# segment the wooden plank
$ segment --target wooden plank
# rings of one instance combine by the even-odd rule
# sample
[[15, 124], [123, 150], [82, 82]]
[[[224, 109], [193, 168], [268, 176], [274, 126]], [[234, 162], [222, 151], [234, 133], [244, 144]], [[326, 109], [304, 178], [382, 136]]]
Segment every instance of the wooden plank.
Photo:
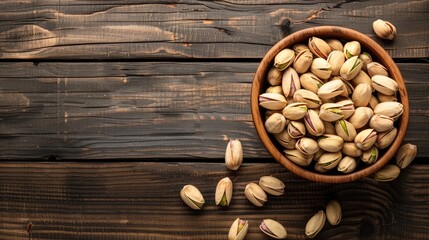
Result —
[[[0, 159], [12, 159], [47, 158], [52, 155], [65, 159], [114, 159], [123, 158], [218, 159], [223, 157], [226, 144], [224, 140], [225, 136], [242, 139], [246, 158], [269, 157], [254, 129], [250, 113], [250, 88], [257, 63], [205, 62], [179, 63], [175, 62], [104, 62], [94, 63], [54, 62], [42, 62], [37, 65], [27, 62], [10, 62], [0, 64], [0, 151]], [[406, 141], [419, 145], [419, 157], [429, 157], [428, 129], [426, 125], [428, 118], [429, 101], [427, 95], [429, 89], [427, 64], [417, 64], [401, 63], [399, 66], [406, 80], [411, 102], [411, 116]]]
[[[28, 240], [55, 239], [197, 239], [226, 239], [230, 225], [237, 216], [250, 221], [248, 239], [264, 239], [263, 235], [257, 227], [263, 218], [274, 218], [286, 226], [289, 239], [305, 239], [304, 232], [306, 221], [332, 198], [336, 198], [342, 204], [343, 216], [340, 225], [333, 227], [328, 223], [316, 239], [426, 239], [429, 235], [429, 198], [428, 165], [413, 165], [404, 171], [397, 180], [389, 183], [380, 183], [368, 178], [357, 182], [345, 184], [322, 184], [309, 182], [295, 176], [276, 163], [256, 164], [244, 164], [238, 172], [229, 172], [223, 164], [147, 163], [54, 163], [9, 162], [0, 164], [0, 239]], [[263, 208], [256, 208], [246, 200], [243, 191], [248, 182], [257, 182], [262, 175], [274, 175], [286, 183], [285, 195], [278, 197], [269, 196], [269, 200]], [[214, 192], [217, 181], [228, 175], [234, 183], [233, 201], [228, 208], [223, 209], [214, 205]], [[206, 203], [202, 211], [198, 212], [189, 209], [180, 199], [179, 192], [185, 184], [192, 184], [198, 187], [205, 197]]]
[[89, 59], [164, 58], [261, 58], [272, 45], [291, 32], [319, 25], [336, 25], [353, 28], [376, 39], [372, 29], [372, 22], [379, 18], [388, 20], [395, 24], [398, 30], [398, 37], [392, 42], [377, 40], [386, 48], [391, 56], [397, 58], [427, 58], [429, 54], [429, 33], [426, 25], [429, 20], [429, 0], [417, 1], [388, 0], [378, 1], [338, 1], [328, 2], [295, 0], [261, 1], [252, 0], [248, 1], [202, 1], [189, 0], [180, 2], [171, 0], [157, 1], [138, 0], [126, 1], [102, 0], [104, 1], [74, 0], [67, 1], [51, 0], [28, 1], [4, 0], [0, 2], [0, 58], [7, 59]]

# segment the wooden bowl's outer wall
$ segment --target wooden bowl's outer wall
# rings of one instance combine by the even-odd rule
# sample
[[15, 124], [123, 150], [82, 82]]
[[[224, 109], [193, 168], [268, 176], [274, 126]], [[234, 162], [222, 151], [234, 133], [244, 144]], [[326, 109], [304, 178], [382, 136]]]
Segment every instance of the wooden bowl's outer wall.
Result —
[[[376, 172], [391, 160], [400, 146], [405, 136], [409, 118], [409, 106], [407, 90], [402, 76], [398, 68], [392, 59], [383, 48], [370, 38], [361, 33], [351, 29], [333, 26], [322, 26], [302, 30], [294, 33], [288, 36], [280, 41], [270, 49], [262, 60], [255, 74], [251, 91], [251, 107], [252, 115], [256, 130], [262, 142], [271, 155], [280, 163], [290, 171], [302, 177], [316, 182], [337, 183], [341, 183], [353, 181], [360, 179]], [[273, 59], [278, 52], [285, 48], [290, 48], [296, 43], [303, 43], [309, 38], [314, 36], [324, 38], [332, 38], [348, 40], [348, 41], [355, 40], [361, 43], [363, 49], [369, 52], [371, 56], [388, 69], [391, 78], [395, 79], [399, 86], [399, 101], [404, 105], [404, 112], [399, 120], [397, 137], [389, 148], [385, 153], [377, 162], [372, 165], [352, 173], [343, 175], [324, 175], [304, 169], [290, 161], [285, 157], [283, 151], [279, 151], [270, 138], [264, 126], [258, 101], [258, 97], [263, 91], [264, 82], [268, 71], [272, 66]]]

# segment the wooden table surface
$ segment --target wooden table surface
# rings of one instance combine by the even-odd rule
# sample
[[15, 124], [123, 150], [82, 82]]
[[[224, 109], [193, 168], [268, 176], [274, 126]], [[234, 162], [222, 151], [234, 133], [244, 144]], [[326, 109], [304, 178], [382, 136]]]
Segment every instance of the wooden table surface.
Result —
[[[304, 228], [308, 219], [332, 198], [339, 200], [343, 207], [343, 220], [339, 226], [333, 227], [327, 224], [317, 239], [429, 239], [429, 130], [427, 126], [429, 113], [429, 1], [385, 0], [381, 1], [227, 0], [214, 1], [176, 0], [1, 0], [0, 8], [0, 239], [21, 240], [34, 239], [226, 239], [231, 224], [237, 216], [249, 220], [250, 226], [247, 239], [265, 239], [258, 226], [263, 218], [276, 219], [287, 228], [289, 239], [305, 239]], [[338, 25], [358, 30], [379, 42], [394, 59], [405, 77], [411, 104], [411, 117], [405, 141], [418, 145], [418, 159], [393, 182], [381, 183], [369, 178], [346, 184], [325, 184], [309, 182], [290, 173], [272, 159], [262, 145], [252, 123], [249, 104], [250, 86], [259, 61], [271, 46], [290, 33], [305, 28], [323, 25]], [[264, 208], [256, 208], [245, 199], [243, 189], [247, 183], [257, 181], [262, 175], [273, 175], [286, 182], [285, 196], [271, 197]], [[243, 144], [245, 162], [238, 172], [229, 171], [223, 163], [227, 138], [239, 138]], [[199, 188], [207, 199], [203, 211], [192, 211], [180, 200], [179, 192], [184, 184], [193, 184]], [[214, 191], [218, 180], [228, 175], [234, 182], [233, 200], [229, 208], [216, 207], [214, 203]], [[392, 42], [377, 39], [372, 31], [372, 22], [379, 18], [391, 21], [397, 28], [399, 36]]]

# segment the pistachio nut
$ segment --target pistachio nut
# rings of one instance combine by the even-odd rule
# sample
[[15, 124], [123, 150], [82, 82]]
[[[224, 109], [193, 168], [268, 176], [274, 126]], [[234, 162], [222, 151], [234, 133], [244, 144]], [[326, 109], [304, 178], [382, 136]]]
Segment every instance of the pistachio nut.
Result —
[[262, 176], [259, 181], [259, 186], [267, 193], [275, 196], [279, 196], [284, 194], [284, 190], [285, 186], [283, 182], [277, 178], [270, 176]]
[[228, 240], [244, 240], [246, 236], [248, 229], [249, 226], [248, 221], [237, 218], [233, 223], [230, 228], [228, 236]]
[[300, 81], [301, 87], [305, 89], [313, 92], [317, 94], [319, 89], [324, 83], [324, 82], [317, 77], [317, 76], [312, 73], [305, 73], [300, 76]]
[[267, 110], [264, 115], [265, 115], [265, 119], [268, 119], [272, 114], [276, 113], [280, 113], [281, 115], [282, 112], [278, 110]]
[[279, 133], [284, 130], [285, 127], [287, 122], [286, 118], [281, 114], [279, 113], [273, 113], [265, 122], [265, 126], [266, 130], [270, 133]]
[[344, 142], [344, 140], [340, 137], [336, 135], [330, 134], [324, 134], [318, 138], [317, 143], [320, 148], [328, 152], [337, 152], [341, 150]]
[[333, 50], [329, 55], [327, 59], [328, 62], [331, 67], [332, 71], [331, 75], [335, 76], [339, 75], [340, 69], [342, 65], [343, 65], [345, 61], [345, 57], [342, 51]]
[[233, 184], [229, 177], [225, 177], [218, 182], [215, 193], [215, 203], [216, 205], [225, 206], [229, 206], [230, 203], [232, 199], [233, 188]]
[[333, 80], [326, 83], [320, 87], [317, 93], [319, 97], [323, 99], [327, 99], [335, 97], [342, 94], [344, 90], [344, 86], [342, 81], [337, 79], [338, 80]]
[[377, 139], [377, 132], [372, 129], [365, 129], [358, 133], [355, 138], [354, 141], [357, 147], [362, 150], [367, 150], [369, 149], [376, 143]]
[[372, 82], [372, 81], [370, 77], [369, 77], [367, 73], [361, 70], [354, 78], [350, 80], [350, 81], [354, 87], [358, 86], [360, 84], [364, 83], [370, 85], [373, 92], [372, 84], [371, 86]]
[[368, 105], [371, 99], [372, 94], [372, 90], [370, 85], [364, 83], [357, 85], [352, 95], [352, 101], [353, 101], [355, 106], [358, 107], [364, 107]]
[[342, 218], [342, 209], [340, 203], [336, 200], [332, 200], [328, 202], [326, 209], [326, 217], [328, 221], [331, 225], [338, 225], [340, 222]]
[[308, 46], [304, 44], [300, 43], [293, 45], [293, 49], [297, 55], [300, 52], [305, 50], [309, 50]]
[[277, 142], [287, 149], [295, 149], [296, 139], [292, 138], [287, 131], [287, 129], [286, 129], [281, 132], [276, 134], [274, 134], [274, 138], [278, 141]]
[[321, 156], [326, 152], [322, 149], [320, 148], [319, 147], [319, 151], [314, 154], [313, 158], [315, 161], [319, 161], [318, 160], [320, 157]]
[[295, 57], [295, 53], [293, 50], [289, 49], [284, 49], [277, 53], [277, 54], [274, 59], [274, 67], [281, 71], [285, 70], [288, 67], [293, 63]]
[[330, 53], [331, 51], [331, 47], [322, 39], [316, 37], [312, 37], [310, 38], [309, 39], [308, 46], [311, 52], [318, 57], [326, 59]]
[[260, 230], [267, 235], [272, 238], [277, 239], [286, 239], [287, 235], [286, 229], [278, 222], [274, 220], [270, 219], [265, 219], [261, 222], [260, 226]]
[[393, 127], [393, 128], [385, 132], [378, 133], [378, 134], [375, 145], [380, 149], [384, 149], [388, 147], [395, 139], [397, 134], [397, 128]]
[[324, 173], [326, 173], [330, 171], [330, 169], [325, 169], [322, 165], [317, 162], [316, 163], [314, 166], [314, 170], [317, 172]]
[[311, 161], [312, 161], [314, 156], [312, 155], [307, 155], [303, 154], [299, 151], [295, 149], [291, 150], [287, 149], [288, 150], [284, 150], [285, 155], [287, 159], [300, 166], [304, 166], [303, 167], [310, 165]]
[[253, 204], [258, 207], [262, 207], [267, 200], [267, 195], [259, 185], [255, 183], [250, 183], [246, 185], [245, 190], [244, 192], [247, 199]]
[[[265, 92], [266, 93], [272, 93], [279, 94], [283, 96], [283, 91], [281, 86], [271, 86], [267, 88]], [[286, 101], [287, 103], [287, 100]]]
[[378, 105], [380, 103], [378, 99], [373, 95], [372, 94], [370, 101], [368, 105], [372, 110], [374, 110], [377, 104]]
[[289, 136], [296, 139], [297, 138], [301, 138], [306, 134], [306, 130], [305, 126], [302, 122], [296, 121], [290, 121], [288, 125], [287, 124], [287, 129]]
[[387, 73], [387, 68], [384, 67], [384, 66], [377, 62], [372, 62], [368, 64], [367, 65], [367, 72], [370, 77], [372, 77], [376, 75], [389, 76], [388, 71]]
[[205, 201], [201, 193], [195, 186], [191, 185], [185, 185], [180, 192], [180, 195], [184, 203], [185, 203], [191, 208], [195, 210], [199, 210], [202, 209], [203, 205], [204, 205]]
[[362, 155], [362, 150], [358, 148], [354, 142], [345, 142], [342, 147], [341, 152], [346, 155], [349, 156], [354, 157], [358, 157]]
[[396, 81], [393, 79], [392, 78], [381, 75], [375, 75], [371, 77], [372, 83], [372, 87], [377, 91], [380, 93], [387, 95], [395, 95], [396, 93], [399, 89], [399, 87]]
[[303, 118], [307, 112], [308, 109], [306, 103], [301, 102], [297, 102], [288, 105], [283, 109], [282, 113], [287, 119], [294, 120], [298, 120]]
[[305, 233], [308, 238], [314, 238], [322, 229], [325, 224], [326, 218], [326, 216], [323, 210], [321, 210], [313, 216], [310, 219], [307, 223], [305, 229]]
[[335, 127], [337, 135], [344, 139], [344, 141], [349, 141], [347, 142], [353, 141], [356, 136], [356, 131], [353, 125], [349, 122], [345, 120], [340, 120], [335, 123]]
[[344, 115], [341, 109], [342, 105], [335, 103], [326, 103], [321, 105], [319, 115], [320, 119], [321, 119], [328, 122], [334, 122], [344, 117]]
[[401, 103], [397, 102], [384, 102], [376, 105], [374, 109], [374, 113], [384, 115], [393, 118], [395, 121], [402, 115], [403, 111], [403, 106]]
[[337, 39], [327, 39], [325, 40], [331, 48], [332, 51], [337, 50], [337, 51], [341, 51], [342, 53], [343, 49], [343, 46], [341, 42]]
[[339, 150], [338, 152], [327, 152], [321, 155], [317, 163], [321, 165], [324, 169], [330, 170], [331, 169], [336, 168], [342, 158], [342, 154]]
[[396, 164], [402, 169], [406, 168], [415, 158], [417, 154], [417, 146], [413, 144], [408, 143], [400, 147], [396, 155]]
[[342, 111], [344, 115], [343, 119], [347, 119], [354, 114], [355, 110], [355, 107], [353, 101], [349, 99], [345, 100], [343, 100], [336, 103], [342, 105], [341, 110]]
[[317, 142], [311, 138], [303, 137], [304, 138], [300, 138], [296, 143], [296, 149], [302, 153], [306, 155], [310, 155], [314, 154], [319, 151], [319, 147]]
[[325, 132], [323, 133], [328, 134], [336, 134], [335, 126], [332, 123], [324, 121], [323, 122], [325, 130]]
[[332, 71], [331, 66], [326, 59], [322, 58], [315, 58], [312, 63], [310, 67], [311, 72], [320, 78], [325, 80], [330, 78]]
[[359, 55], [359, 57], [363, 62], [364, 63], [362, 67], [362, 70], [367, 71], [367, 64], [368, 64], [372, 62], [372, 58], [370, 54], [366, 52], [363, 52], [363, 53]]
[[344, 88], [343, 86], [344, 90], [342, 94], [341, 95], [341, 96], [345, 97], [349, 97], [347, 96], [352, 95], [355, 89], [353, 85], [352, 86], [351, 82], [342, 80], [343, 82]]
[[374, 146], [373, 147], [363, 152], [360, 158], [364, 163], [368, 164], [372, 164], [378, 160], [379, 152], [378, 148]]
[[340, 172], [345, 173], [349, 173], [353, 172], [356, 168], [357, 167], [357, 163], [356, 159], [350, 156], [344, 156], [340, 161], [337, 167], [337, 170]]
[[289, 97], [293, 96], [295, 92], [301, 88], [300, 83], [299, 77], [297, 72], [292, 68], [287, 68], [283, 74], [282, 81], [282, 86], [283, 92], [285, 97]]
[[354, 57], [349, 58], [342, 66], [340, 70], [340, 76], [345, 80], [350, 80], [357, 76], [357, 75], [360, 71], [363, 65], [363, 61], [357, 56], [352, 56]]
[[399, 175], [401, 170], [400, 169], [399, 167], [393, 164], [388, 164], [384, 166], [384, 167], [374, 174], [374, 179], [378, 181], [384, 182], [391, 181], [395, 180]]
[[287, 102], [284, 96], [280, 94], [276, 93], [264, 93], [260, 95], [259, 96], [259, 105], [264, 108], [271, 110], [282, 110], [287, 104]]
[[396, 32], [396, 27], [391, 23], [390, 22], [379, 19], [373, 22], [373, 29], [376, 35], [381, 38], [383, 39], [390, 40], [394, 39], [396, 36], [397, 30]]
[[323, 134], [325, 130], [324, 127], [324, 125], [322, 121], [319, 117], [316, 111], [310, 109], [304, 117], [304, 122], [308, 133], [314, 136], [319, 136]]
[[393, 118], [384, 115], [376, 114], [373, 116], [372, 116], [369, 122], [369, 126], [378, 132], [384, 132], [389, 130], [393, 128], [394, 121]]
[[241, 166], [243, 159], [243, 151], [241, 142], [237, 139], [233, 140], [230, 140], [226, 148], [225, 157], [225, 163], [228, 169], [232, 170], [236, 170]]
[[304, 50], [300, 52], [299, 52], [295, 58], [294, 62], [293, 63], [293, 67], [296, 71], [297, 72], [301, 74], [305, 73], [309, 69], [311, 65], [313, 60], [313, 56], [310, 50]]
[[293, 96], [293, 99], [297, 102], [301, 102], [306, 104], [308, 108], [318, 108], [322, 103], [322, 102], [318, 95], [308, 90], [304, 89], [298, 89]]
[[354, 129], [359, 129], [365, 126], [370, 120], [374, 114], [372, 109], [368, 107], [358, 107], [355, 111], [355, 113], [350, 117], [348, 121], [356, 128]]
[[359, 56], [361, 52], [361, 46], [359, 42], [357, 41], [350, 41], [352, 42], [347, 42], [344, 46], [343, 51], [346, 58], [349, 59], [354, 56]]
[[283, 73], [275, 67], [271, 67], [269, 71], [268, 70], [267, 79], [268, 83], [273, 86], [280, 85], [282, 81], [282, 77]]
[[396, 96], [397, 95], [386, 95], [379, 92], [377, 93], [377, 97], [380, 103], [381, 102], [397, 102], [398, 100]]

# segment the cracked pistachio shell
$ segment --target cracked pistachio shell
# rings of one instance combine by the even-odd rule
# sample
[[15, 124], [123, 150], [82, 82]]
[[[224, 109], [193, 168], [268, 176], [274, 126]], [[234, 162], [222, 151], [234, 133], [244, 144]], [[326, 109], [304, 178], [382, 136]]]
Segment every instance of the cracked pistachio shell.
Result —
[[334, 135], [336, 134], [335, 127], [333, 124], [333, 123], [328, 122], [324, 121], [323, 122], [325, 130], [325, 132], [323, 133], [328, 134], [334, 134]]
[[321, 210], [313, 216], [310, 219], [307, 223], [305, 229], [305, 233], [308, 238], [314, 238], [322, 229], [325, 224], [326, 218], [326, 216], [323, 210]]
[[283, 73], [282, 82], [282, 87], [284, 95], [284, 96], [289, 97], [293, 96], [295, 92], [301, 88], [300, 83], [299, 77], [297, 72], [292, 68], [287, 68], [285, 72]]
[[201, 193], [195, 186], [191, 185], [185, 185], [180, 192], [180, 195], [183, 201], [191, 208], [195, 210], [199, 210], [202, 209], [203, 205], [204, 205], [205, 201]]
[[399, 167], [393, 164], [390, 164], [386, 165], [380, 170], [374, 174], [374, 179], [378, 181], [384, 182], [391, 181], [395, 180], [399, 175], [401, 170], [400, 169]]
[[377, 93], [377, 97], [380, 103], [381, 102], [397, 102], [398, 100], [396, 96], [397, 95], [386, 95], [379, 92]]
[[342, 111], [344, 115], [343, 119], [347, 119], [354, 114], [355, 110], [355, 107], [353, 101], [349, 99], [345, 100], [343, 100], [336, 103], [340, 105], [341, 105], [341, 111]]
[[330, 134], [325, 134], [321, 136], [320, 136], [317, 141], [318, 146], [325, 151], [330, 152], [339, 152], [342, 148], [344, 141], [342, 138], [336, 135]]
[[276, 93], [264, 93], [260, 95], [259, 96], [259, 105], [264, 108], [266, 109], [273, 110], [282, 110], [287, 105], [287, 101], [283, 95]]
[[305, 50], [309, 50], [308, 46], [304, 44], [300, 43], [293, 45], [293, 50], [294, 50], [296, 54], [300, 53], [300, 52]]
[[397, 31], [395, 26], [391, 23], [390, 22], [379, 19], [373, 22], [373, 29], [376, 35], [381, 38], [384, 39], [389, 40], [393, 40], [396, 36]]
[[321, 119], [328, 122], [334, 122], [344, 117], [344, 115], [341, 109], [342, 105], [335, 103], [326, 103], [321, 105], [319, 115], [320, 119]]
[[394, 125], [394, 121], [393, 118], [384, 115], [376, 114], [373, 116], [372, 116], [369, 122], [369, 126], [378, 132], [384, 132], [392, 129]]
[[317, 77], [317, 76], [312, 73], [305, 73], [300, 76], [300, 83], [302, 88], [310, 91], [317, 94], [319, 88], [325, 83]]
[[375, 75], [371, 78], [372, 82], [372, 86], [376, 91], [385, 95], [395, 95], [396, 93], [399, 89], [399, 87], [396, 81], [393, 79], [392, 78], [380, 75]]
[[296, 139], [292, 138], [287, 131], [287, 129], [286, 129], [279, 133], [275, 134], [274, 133], [274, 138], [284, 147], [287, 149], [295, 149]]
[[342, 80], [337, 79], [328, 82], [321, 86], [318, 91], [318, 96], [323, 99], [327, 99], [335, 97], [342, 94], [344, 90], [344, 86]]
[[290, 121], [288, 125], [287, 124], [287, 129], [289, 136], [296, 139], [296, 138], [300, 138], [304, 136], [306, 134], [306, 130], [305, 126], [302, 122], [296, 121]]
[[403, 106], [401, 103], [397, 102], [384, 102], [376, 105], [374, 109], [374, 113], [384, 115], [393, 118], [395, 121], [402, 115], [403, 111]]
[[377, 104], [378, 105], [380, 103], [378, 99], [373, 95], [372, 94], [370, 101], [368, 105], [372, 110], [374, 110]]
[[341, 152], [346, 155], [349, 156], [354, 157], [358, 157], [362, 155], [362, 150], [358, 148], [354, 142], [345, 142], [342, 147]]
[[304, 119], [305, 126], [309, 134], [313, 135], [314, 136], [319, 136], [323, 134], [325, 130], [324, 125], [322, 121], [318, 115], [316, 111], [310, 109], [305, 116]]
[[408, 143], [402, 146], [401, 146], [396, 155], [396, 164], [402, 169], [406, 168], [415, 158], [417, 154], [417, 146], [413, 144]]
[[308, 46], [311, 52], [319, 58], [323, 58], [326, 59], [330, 53], [332, 51], [330, 46], [322, 39], [316, 37], [313, 37], [309, 38]]
[[328, 221], [331, 225], [338, 225], [340, 222], [342, 218], [342, 209], [340, 203], [336, 200], [330, 200], [332, 201], [328, 202], [326, 209], [326, 217]]
[[340, 172], [345, 173], [349, 173], [353, 172], [356, 168], [357, 167], [357, 163], [356, 159], [350, 156], [346, 156], [342, 158], [337, 167], [337, 170]]
[[343, 52], [335, 50], [331, 52], [328, 57], [327, 60], [330, 66], [331, 66], [332, 72], [331, 74], [334, 76], [338, 76], [340, 71], [341, 66], [343, 65], [345, 61], [345, 57], [343, 53]]
[[345, 80], [350, 80], [357, 76], [363, 65], [363, 61], [356, 56], [353, 56], [345, 62], [342, 66], [340, 70], [340, 76]]
[[295, 53], [293, 50], [289, 49], [284, 49], [277, 53], [277, 54], [274, 59], [274, 67], [281, 71], [285, 70], [288, 67], [293, 63], [295, 57]]
[[357, 109], [356, 107], [355, 113], [350, 117], [348, 121], [356, 128], [354, 129], [359, 129], [365, 126], [370, 120], [374, 114], [372, 109], [368, 107], [358, 107]]
[[378, 133], [375, 145], [380, 149], [384, 149], [388, 147], [395, 139], [397, 134], [397, 128], [393, 127], [393, 128], [385, 132]]
[[310, 50], [304, 50], [300, 52], [299, 52], [295, 58], [294, 62], [293, 63], [293, 67], [296, 71], [297, 73], [301, 74], [305, 73], [309, 69], [311, 65], [313, 60], [313, 56]]
[[369, 149], [376, 143], [377, 139], [377, 132], [372, 129], [365, 129], [358, 133], [355, 138], [354, 141], [356, 145], [359, 149], [364, 150], [364, 151]]
[[359, 55], [359, 57], [363, 62], [364, 63], [362, 67], [362, 70], [367, 71], [367, 64], [368, 64], [372, 62], [372, 58], [370, 54], [366, 52], [363, 52], [363, 53]]
[[355, 129], [353, 125], [349, 122], [345, 120], [340, 120], [335, 123], [335, 127], [337, 135], [341, 137], [344, 141], [349, 142], [353, 141], [357, 134]]
[[255, 183], [250, 183], [246, 185], [245, 190], [244, 192], [247, 199], [253, 204], [258, 207], [262, 207], [267, 200], [267, 195], [259, 185]]
[[341, 51], [342, 53], [343, 49], [343, 45], [340, 40], [334, 39], [327, 39], [325, 40], [331, 48], [332, 51], [337, 50], [337, 51]]
[[230, 203], [232, 199], [233, 185], [231, 180], [227, 177], [225, 177], [218, 182], [215, 193], [215, 204], [218, 205], [225, 206], [229, 206]]
[[293, 99], [297, 102], [305, 103], [306, 104], [308, 108], [318, 108], [322, 103], [322, 102], [318, 95], [308, 90], [302, 89], [298, 89], [293, 96]]
[[298, 102], [287, 105], [283, 110], [282, 113], [287, 119], [294, 120], [298, 120], [303, 118], [307, 112], [308, 109], [306, 103]]
[[282, 75], [283, 75], [282, 71], [281, 71], [274, 67], [271, 67], [269, 71], [268, 70], [267, 79], [268, 83], [273, 86], [280, 85], [282, 80]]
[[284, 194], [284, 190], [285, 186], [283, 182], [277, 178], [270, 176], [262, 176], [259, 181], [259, 186], [267, 193], [275, 196], [279, 196]]
[[369, 85], [370, 87], [371, 85], [371, 90], [373, 91], [372, 85], [372, 81], [370, 77], [369, 77], [367, 73], [361, 70], [354, 78], [350, 80], [350, 83], [355, 87], [356, 87], [360, 84], [364, 83]]
[[313, 159], [314, 155], [307, 155], [303, 154], [299, 151], [295, 149], [290, 150], [286, 149], [288, 150], [284, 150], [285, 155], [287, 159], [300, 166], [309, 166], [311, 162]]
[[[265, 92], [266, 93], [274, 93], [279, 94], [283, 96], [283, 91], [281, 86], [270, 86], [270, 88], [269, 86]], [[287, 103], [287, 100], [286, 101]]]
[[371, 99], [372, 94], [372, 90], [370, 85], [366, 84], [362, 83], [364, 84], [359, 84], [355, 89], [352, 95], [352, 101], [353, 101], [355, 106], [358, 107], [364, 107], [368, 105]]
[[233, 140], [230, 140], [226, 148], [225, 155], [225, 163], [228, 169], [232, 170], [236, 170], [241, 166], [243, 159], [243, 151], [241, 142], [237, 139]]
[[338, 152], [327, 152], [321, 155], [318, 161], [318, 164], [320, 164], [322, 168], [329, 170], [337, 167], [339, 163], [342, 158], [342, 154], [339, 150]]
[[388, 71], [387, 73], [387, 68], [384, 67], [384, 66], [377, 62], [372, 62], [368, 64], [367, 65], [367, 72], [370, 77], [372, 77], [376, 75], [389, 76]]
[[378, 159], [379, 153], [379, 151], [377, 147], [373, 146], [373, 147], [363, 152], [360, 158], [363, 162], [367, 164], [371, 164], [375, 163]]
[[265, 126], [266, 130], [270, 133], [279, 133], [284, 130], [285, 127], [287, 122], [286, 118], [281, 114], [279, 113], [273, 113], [265, 122]]
[[321, 79], [323, 79], [325, 80], [329, 79], [332, 73], [331, 65], [330, 65], [326, 59], [322, 58], [315, 58], [312, 63], [310, 67], [311, 72]]
[[274, 220], [270, 219], [265, 219], [261, 222], [260, 226], [260, 230], [265, 234], [272, 238], [277, 239], [286, 239], [287, 235], [286, 229], [278, 222]]
[[300, 138], [296, 143], [296, 149], [302, 153], [306, 155], [310, 155], [314, 154], [319, 151], [319, 147], [317, 142], [311, 138], [303, 137], [304, 138]]
[[231, 226], [228, 236], [228, 240], [244, 240], [246, 236], [248, 229], [249, 226], [248, 221], [237, 218], [233, 223]]
[[357, 41], [350, 41], [345, 44], [343, 49], [344, 55], [347, 58], [345, 59], [349, 59], [354, 56], [359, 56], [361, 52], [361, 46], [359, 42]]

